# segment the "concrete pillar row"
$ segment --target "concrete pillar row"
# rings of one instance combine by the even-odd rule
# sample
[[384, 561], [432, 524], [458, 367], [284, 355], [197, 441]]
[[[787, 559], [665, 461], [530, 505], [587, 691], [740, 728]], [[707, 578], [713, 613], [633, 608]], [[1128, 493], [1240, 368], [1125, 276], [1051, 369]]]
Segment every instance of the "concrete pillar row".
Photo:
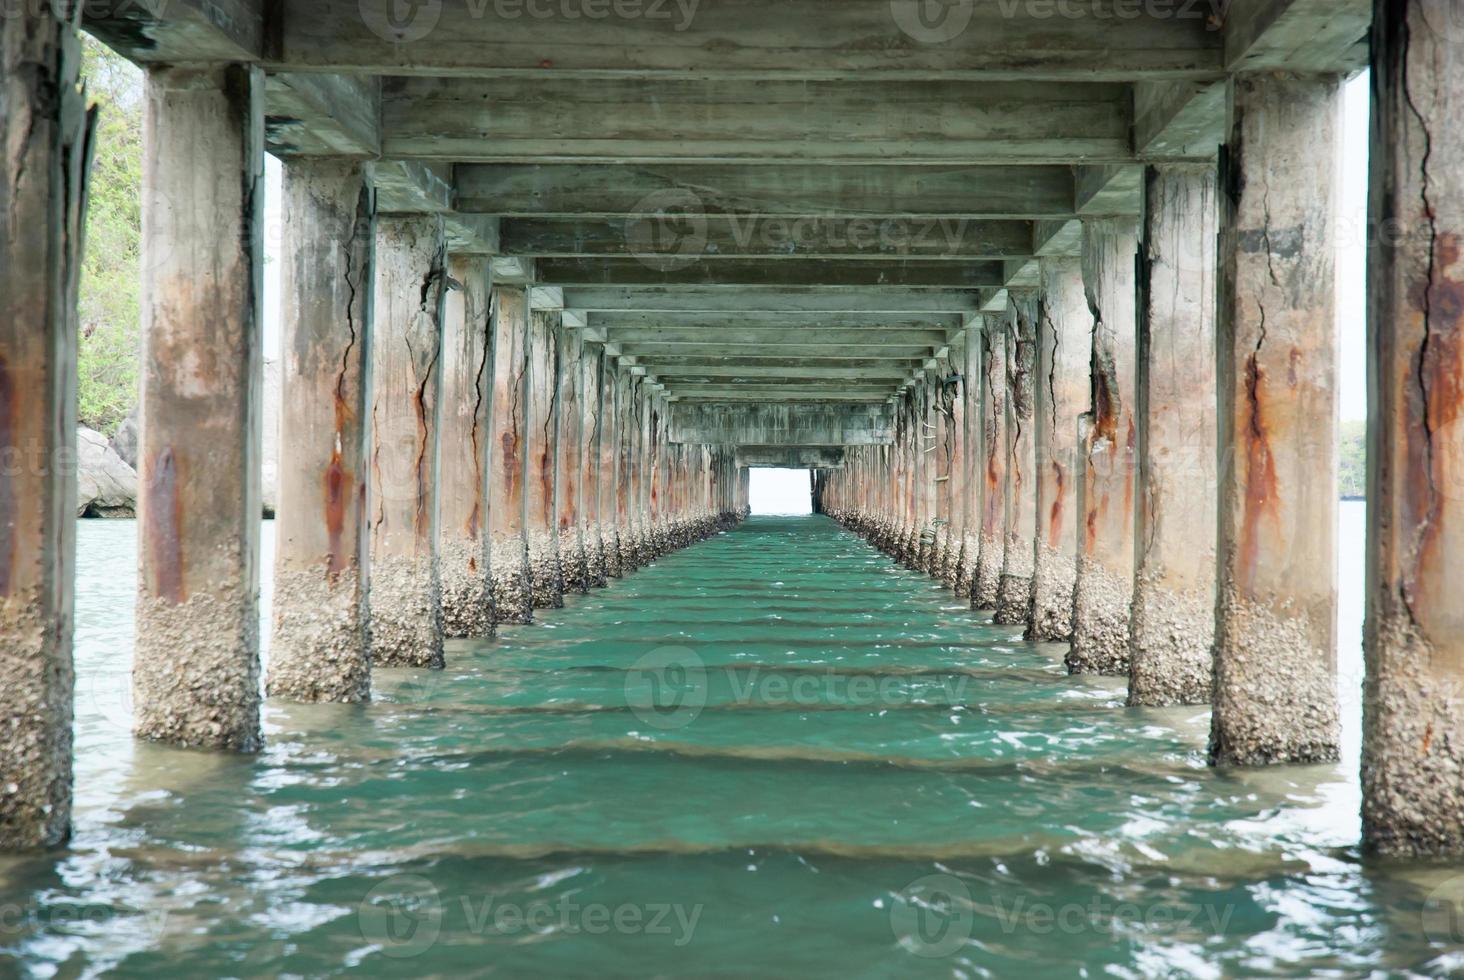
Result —
[[373, 348], [374, 200], [362, 162], [296, 159], [284, 167], [285, 222], [282, 303], [281, 430], [290, 436], [280, 441], [279, 494], [275, 532], [273, 625], [266, 688], [268, 696], [300, 701], [357, 702], [369, 698], [371, 668], [367, 486], [370, 463], [369, 367]]
[[75, 471], [68, 463], [76, 454], [77, 289], [85, 215], [87, 152], [95, 116], [86, 112], [84, 92], [78, 87], [81, 52], [75, 24], [58, 18], [53, 4], [19, 5], [0, 20], [0, 146], [7, 147], [0, 166], [0, 339], [0, 358], [8, 391], [25, 395], [0, 399], [0, 453], [7, 462], [0, 498], [6, 509], [0, 535], [0, 670], [7, 694], [0, 702], [0, 770], [7, 784], [0, 792], [0, 850], [60, 845], [69, 835], [72, 794], [72, 729], [74, 674], [72, 655], [76, 501]]
[[527, 469], [525, 483], [531, 602], [534, 608], [556, 608], [562, 606], [564, 588], [556, 507], [556, 484], [559, 413], [558, 364], [559, 311], [531, 309], [528, 316], [528, 368], [525, 452]]
[[490, 567], [493, 606], [497, 623], [527, 623], [532, 621], [527, 542], [527, 502], [525, 493], [528, 366], [527, 292], [524, 286], [499, 285], [494, 287], [491, 314], [493, 337], [492, 410], [487, 460], [489, 488]]
[[981, 429], [981, 463], [980, 538], [975, 568], [972, 576], [971, 605], [974, 609], [995, 610], [998, 600], [1001, 572], [1005, 550], [1006, 520], [1007, 414], [1007, 386], [1008, 376], [1005, 332], [998, 317], [987, 316], [981, 332], [981, 371], [979, 381], [979, 422]]
[[1007, 314], [1003, 322], [1007, 373], [1005, 471], [1006, 516], [1002, 565], [994, 621], [1003, 625], [1027, 624], [1029, 617], [1037, 521], [1036, 504], [1035, 404], [1037, 329], [1039, 302], [1036, 290], [1013, 290], [1009, 293]]
[[1335, 545], [1337, 501], [1336, 465], [1335, 206], [1340, 78], [1268, 75], [1235, 75], [1228, 84], [1229, 134], [1221, 166], [1217, 320], [1220, 469], [1215, 681], [1210, 754], [1214, 763], [1322, 762], [1338, 758], [1340, 729], [1335, 682]]
[[1077, 472], [1080, 465], [1079, 442], [1080, 417], [1088, 407], [1092, 323], [1085, 296], [1080, 261], [1075, 258], [1044, 259], [1041, 270], [1042, 289], [1039, 322], [1034, 417], [1036, 469], [1035, 490], [1037, 514], [1031, 610], [1026, 633], [1027, 639], [1043, 642], [1070, 642], [1072, 635], [1072, 613], [1078, 549], [1078, 523]]
[[[138, 503], [139, 575], [133, 677], [134, 730], [138, 736], [188, 746], [254, 751], [260, 746], [258, 612], [262, 370], [263, 73], [255, 66], [224, 65], [205, 67], [152, 67], [146, 73], [143, 177], [141, 406]], [[15, 31], [25, 32], [31, 15], [21, 15], [19, 27], [6, 18], [7, 47]], [[43, 138], [59, 139], [54, 123]]]
[[449, 290], [445, 302], [443, 350], [441, 360], [443, 410], [442, 414], [439, 541], [444, 631], [449, 638], [492, 635], [495, 621], [492, 597], [490, 511], [491, 501], [487, 461], [491, 426], [493, 337], [490, 260], [485, 256], [459, 255], [448, 257]]
[[1215, 246], [1217, 211], [1215, 171], [1209, 166], [1163, 164], [1148, 167], [1145, 176], [1145, 218], [1139, 287], [1137, 396], [1139, 493], [1135, 528], [1136, 560], [1130, 634], [1130, 705], [1200, 704], [1209, 702], [1213, 684], [1216, 494]]
[[1085, 414], [1078, 488], [1080, 512], [1078, 559], [1074, 591], [1072, 644], [1066, 659], [1069, 672], [1117, 675], [1128, 673], [1130, 612], [1134, 566], [1134, 513], [1137, 491], [1135, 454], [1137, 442], [1136, 391], [1136, 264], [1138, 245], [1137, 220], [1129, 218], [1110, 218], [1083, 222], [1083, 275], [1092, 324], [1089, 400]]
[[378, 218], [372, 356], [372, 458], [369, 493], [372, 656], [377, 666], [440, 667], [443, 662], [443, 631], [439, 552], [440, 446], [442, 407], [442, 346], [447, 285], [445, 226], [441, 215], [386, 215]]

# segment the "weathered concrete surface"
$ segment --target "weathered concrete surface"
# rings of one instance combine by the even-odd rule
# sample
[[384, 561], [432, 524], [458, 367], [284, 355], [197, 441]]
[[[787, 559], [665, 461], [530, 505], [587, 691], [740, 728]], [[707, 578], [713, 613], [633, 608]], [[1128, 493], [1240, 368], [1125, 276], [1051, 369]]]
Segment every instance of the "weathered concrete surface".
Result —
[[633, 379], [631, 402], [634, 448], [632, 467], [632, 536], [637, 566], [648, 564], [655, 559], [651, 534], [650, 496], [652, 445], [650, 391], [643, 376]]
[[523, 286], [495, 285], [493, 295], [493, 363], [491, 435], [488, 461], [492, 596], [497, 623], [527, 623], [532, 621], [532, 604], [530, 598], [524, 484], [526, 470], [525, 441], [527, 398], [527, 298]]
[[1138, 244], [1137, 221], [1127, 218], [1084, 221], [1083, 277], [1093, 324], [1090, 373], [1090, 400], [1084, 420], [1086, 430], [1079, 484], [1080, 514], [1078, 562], [1075, 584], [1072, 645], [1066, 660], [1069, 672], [1120, 675], [1128, 672], [1130, 609], [1133, 577], [1137, 426], [1135, 411], [1136, 375], [1136, 335], [1135, 263]]
[[275, 526], [275, 599], [266, 689], [269, 696], [302, 701], [357, 702], [369, 698], [371, 668], [367, 491], [369, 439], [368, 377], [372, 342], [372, 198], [362, 163], [344, 161], [292, 160], [284, 166], [285, 226], [282, 301], [282, 358], [281, 423], [291, 435], [281, 444], [280, 503]]
[[961, 498], [961, 544], [952, 586], [957, 596], [967, 598], [971, 595], [980, 546], [984, 474], [983, 429], [981, 410], [982, 339], [980, 322], [974, 322], [963, 328], [961, 371], [962, 377], [960, 408], [962, 417]]
[[494, 630], [489, 522], [490, 496], [488, 465], [492, 380], [491, 268], [485, 256], [450, 255], [448, 273], [452, 286], [445, 299], [444, 336], [441, 367], [443, 404], [442, 416], [439, 542], [444, 630], [449, 637], [490, 636]]
[[622, 577], [621, 529], [623, 525], [621, 453], [623, 430], [620, 407], [621, 387], [616, 370], [609, 355], [602, 353], [600, 360], [600, 406], [599, 481], [598, 486], [600, 525], [600, 535], [604, 551], [604, 572], [607, 580]]
[[1373, 227], [1371, 285], [1370, 523], [1363, 764], [1363, 835], [1366, 848], [1391, 855], [1459, 854], [1464, 848], [1464, 717], [1459, 708], [1464, 667], [1464, 606], [1459, 600], [1464, 492], [1464, 431], [1461, 427], [1461, 379], [1464, 375], [1464, 277], [1459, 266], [1464, 228], [1464, 180], [1457, 166], [1464, 132], [1459, 38], [1442, 37], [1428, 20], [1439, 8], [1417, 3], [1380, 3], [1373, 35]]
[[1209, 702], [1212, 690], [1215, 581], [1216, 460], [1214, 295], [1215, 291], [1216, 182], [1212, 165], [1151, 165], [1145, 174], [1146, 214], [1140, 279], [1137, 392], [1139, 493], [1136, 521], [1136, 564], [1130, 632], [1130, 705], [1200, 704]]
[[1217, 323], [1220, 471], [1215, 683], [1210, 756], [1216, 764], [1331, 761], [1338, 757], [1339, 717], [1335, 687], [1336, 367], [1334, 310], [1335, 184], [1339, 80], [1246, 74], [1230, 82], [1230, 137], [1222, 164]]
[[442, 391], [441, 361], [447, 281], [445, 231], [441, 215], [394, 215], [378, 217], [372, 355], [372, 457], [370, 479], [370, 569], [373, 660], [376, 666], [441, 667], [443, 663], [443, 629], [438, 541]]
[[560, 328], [557, 337], [557, 411], [558, 415], [555, 476], [556, 526], [563, 592], [582, 594], [588, 591], [589, 563], [586, 546], [584, 513], [587, 507], [584, 490], [584, 346], [580, 331]]
[[981, 367], [979, 395], [979, 421], [982, 428], [982, 453], [983, 459], [980, 539], [972, 585], [971, 604], [974, 609], [995, 609], [998, 599], [1001, 570], [1005, 552], [1007, 428], [1006, 404], [1007, 364], [1005, 340], [999, 320], [988, 316], [981, 337]]
[[1031, 611], [1031, 592], [1037, 524], [1036, 500], [1035, 403], [1037, 328], [1039, 300], [1036, 290], [1011, 290], [1006, 321], [1007, 412], [1006, 477], [1007, 518], [1005, 525], [1003, 562], [994, 621], [1000, 625], [1028, 624]]
[[585, 342], [582, 363], [584, 396], [582, 426], [584, 445], [581, 457], [581, 481], [585, 511], [584, 524], [587, 587], [598, 588], [607, 586], [606, 556], [607, 502], [604, 491], [613, 488], [613, 465], [607, 470], [605, 466], [605, 424], [604, 353], [602, 344]]
[[147, 72], [145, 108], [141, 409], [139, 532], [140, 566], [133, 676], [134, 731], [138, 736], [188, 746], [254, 751], [260, 747], [258, 613], [261, 423], [261, 315], [263, 138], [263, 78], [259, 69], [235, 66], [211, 68], [158, 67]]
[[75, 554], [75, 473], [63, 463], [76, 447], [77, 294], [91, 125], [77, 81], [81, 62], [80, 43], [73, 29], [43, 6], [14, 10], [0, 20], [0, 215], [0, 379], [8, 395], [0, 401], [0, 455], [29, 465], [7, 465], [0, 473], [0, 669], [7, 693], [0, 705], [0, 774], [0, 850], [57, 846], [68, 837], [72, 795], [73, 631], [73, 574]]
[[1092, 320], [1085, 296], [1080, 263], [1076, 258], [1043, 260], [1035, 405], [1037, 537], [1035, 542], [1031, 616], [1026, 635], [1031, 641], [1070, 642], [1078, 546], [1077, 469], [1079, 465], [1079, 417], [1088, 407]]
[[639, 421], [634, 409], [634, 378], [624, 366], [616, 369], [614, 380], [615, 402], [615, 424], [617, 432], [616, 493], [616, 571], [622, 576], [631, 572], [640, 565], [637, 547], [636, 501], [638, 464], [637, 448]]
[[937, 528], [937, 557], [932, 572], [949, 588], [954, 589], [958, 580], [965, 532], [966, 450], [964, 378], [965, 337], [963, 332], [952, 343], [947, 357], [942, 360], [938, 407], [940, 431], [939, 476], [943, 478], [937, 485], [939, 524]]
[[528, 468], [525, 484], [531, 601], [534, 608], [562, 607], [564, 587], [557, 525], [555, 485], [558, 422], [557, 361], [557, 311], [529, 311], [526, 433], [525, 450]]

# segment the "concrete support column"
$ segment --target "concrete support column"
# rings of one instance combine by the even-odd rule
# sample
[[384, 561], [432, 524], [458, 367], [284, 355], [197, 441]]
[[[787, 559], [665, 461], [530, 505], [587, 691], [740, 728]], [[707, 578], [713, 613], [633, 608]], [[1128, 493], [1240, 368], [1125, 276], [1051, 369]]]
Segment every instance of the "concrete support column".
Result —
[[1464, 375], [1464, 327], [1458, 244], [1464, 236], [1464, 184], [1456, 163], [1464, 134], [1460, 42], [1433, 29], [1428, 4], [1378, 3], [1373, 35], [1372, 264], [1370, 275], [1369, 589], [1365, 649], [1367, 654], [1362, 782], [1364, 846], [1388, 854], [1459, 854], [1464, 848], [1464, 725], [1459, 706], [1464, 664], [1464, 612], [1458, 594], [1464, 542], [1460, 521], [1464, 482], [1464, 432], [1460, 420], [1460, 377]]
[[438, 545], [443, 319], [447, 283], [444, 223], [439, 215], [391, 215], [378, 218], [372, 363], [372, 427], [373, 451], [370, 483], [372, 651], [376, 667], [441, 667], [443, 662], [441, 589]]
[[1202, 704], [1210, 700], [1213, 678], [1213, 642], [1215, 586], [1216, 465], [1214, 297], [1215, 293], [1216, 181], [1211, 165], [1151, 165], [1145, 174], [1145, 222], [1139, 298], [1137, 391], [1139, 496], [1136, 518], [1136, 564], [1131, 624], [1130, 705]]
[[524, 480], [527, 468], [526, 451], [528, 356], [527, 296], [524, 286], [495, 286], [492, 313], [493, 346], [491, 435], [488, 455], [491, 594], [496, 622], [523, 624], [532, 622], [526, 526], [527, 520]]
[[616, 505], [619, 564], [622, 575], [631, 572], [641, 564], [637, 536], [636, 501], [638, 490], [637, 448], [639, 433], [639, 418], [634, 401], [635, 379], [623, 365], [617, 368], [615, 375], [616, 407], [616, 425], [618, 433], [618, 445]]
[[138, 519], [140, 566], [133, 676], [134, 730], [138, 736], [189, 746], [254, 751], [260, 747], [258, 616], [262, 366], [261, 331], [262, 276], [263, 75], [256, 67], [152, 67], [147, 73], [143, 165], [143, 334]]
[[282, 383], [280, 425], [279, 496], [275, 534], [273, 626], [266, 686], [269, 696], [302, 701], [356, 702], [368, 699], [370, 690], [369, 549], [366, 482], [370, 465], [368, 378], [372, 346], [374, 231], [373, 194], [360, 161], [290, 160], [284, 170], [285, 223], [282, 304]]
[[937, 487], [940, 498], [940, 517], [943, 522], [939, 527], [940, 554], [936, 574], [948, 588], [955, 589], [960, 572], [965, 531], [965, 487], [966, 463], [964, 378], [965, 340], [963, 333], [954, 339], [942, 367], [940, 413], [942, 463], [939, 470], [943, 480]]
[[661, 556], [669, 550], [666, 525], [667, 455], [663, 439], [661, 406], [658, 397], [654, 392], [647, 395], [647, 441], [645, 451], [646, 468], [645, 493], [646, 535], [651, 559]]
[[1031, 615], [1026, 636], [1030, 641], [1070, 642], [1078, 546], [1078, 504], [1076, 487], [1079, 458], [1079, 418], [1088, 407], [1092, 322], [1087, 304], [1079, 259], [1043, 260], [1035, 405], [1037, 539], [1035, 543]]
[[919, 552], [917, 558], [917, 570], [933, 576], [937, 574], [936, 560], [939, 541], [937, 521], [940, 515], [938, 477], [942, 474], [940, 456], [941, 431], [939, 418], [940, 370], [928, 369], [924, 373], [922, 383], [917, 385], [920, 422], [917, 429], [919, 436]]
[[489, 497], [488, 459], [493, 373], [490, 260], [485, 256], [462, 255], [449, 257], [448, 272], [452, 286], [445, 300], [444, 339], [441, 363], [443, 406], [442, 416], [439, 541], [444, 629], [449, 637], [487, 636], [493, 634], [491, 543], [488, 525]]
[[622, 577], [621, 530], [623, 526], [621, 446], [623, 427], [620, 398], [621, 388], [611, 357], [607, 352], [600, 359], [600, 394], [599, 497], [600, 533], [604, 549], [604, 568], [607, 579]]
[[587, 510], [584, 492], [583, 437], [584, 409], [584, 346], [580, 331], [561, 327], [557, 336], [558, 366], [558, 434], [556, 444], [555, 490], [558, 543], [564, 593], [582, 594], [588, 591], [588, 560], [585, 547], [584, 518]]
[[1079, 476], [1080, 525], [1077, 575], [1075, 580], [1072, 647], [1066, 659], [1070, 672], [1120, 675], [1128, 673], [1130, 610], [1134, 568], [1137, 420], [1135, 413], [1137, 340], [1135, 267], [1138, 247], [1137, 221], [1128, 217], [1083, 222], [1083, 276], [1092, 320], [1090, 399], [1084, 418], [1083, 458]]
[[605, 490], [613, 490], [613, 462], [607, 469], [605, 455], [606, 429], [604, 373], [605, 357], [602, 344], [585, 342], [582, 363], [583, 410], [582, 427], [584, 446], [581, 456], [586, 566], [586, 587], [604, 588], [607, 584], [606, 532], [609, 526]]
[[1335, 191], [1339, 79], [1238, 75], [1229, 86], [1230, 135], [1222, 158], [1217, 323], [1220, 471], [1215, 683], [1211, 743], [1213, 763], [1327, 762], [1338, 757], [1339, 715], [1335, 687], [1335, 534], [1337, 495], [1334, 287]]
[[982, 453], [980, 539], [971, 592], [971, 608], [995, 610], [997, 604], [1001, 571], [1005, 553], [1007, 426], [1007, 358], [1004, 332], [997, 318], [987, 317], [981, 333], [981, 369], [979, 385], [979, 419], [981, 427]]
[[1036, 465], [1034, 424], [1038, 297], [1035, 290], [1010, 291], [1005, 333], [1007, 376], [1006, 517], [1003, 563], [994, 622], [1005, 625], [1027, 624], [1031, 608], [1031, 591], [1037, 523], [1036, 508]]
[[953, 586], [957, 596], [970, 597], [980, 548], [982, 488], [984, 465], [981, 411], [981, 396], [982, 348], [981, 329], [978, 324], [968, 324], [962, 331], [960, 372], [962, 376], [960, 396], [962, 454], [960, 459], [962, 490], [960, 501], [961, 512], [961, 548]]
[[656, 556], [653, 533], [650, 491], [653, 474], [653, 441], [651, 423], [651, 393], [643, 376], [635, 379], [633, 404], [636, 417], [636, 451], [634, 460], [635, 486], [634, 504], [637, 554], [639, 565], [649, 564]]
[[554, 608], [563, 606], [563, 582], [556, 513], [557, 432], [558, 424], [557, 327], [558, 312], [531, 310], [529, 314], [526, 452], [528, 470], [525, 481], [531, 600], [534, 608]]
[[78, 81], [82, 51], [73, 25], [57, 18], [49, 4], [14, 9], [0, 19], [0, 144], [5, 150], [0, 165], [0, 381], [7, 395], [0, 399], [0, 578], [0, 669], [7, 693], [0, 705], [0, 850], [57, 846], [68, 837], [72, 795], [73, 581], [75, 560], [77, 292], [85, 214], [87, 159], [92, 125]]

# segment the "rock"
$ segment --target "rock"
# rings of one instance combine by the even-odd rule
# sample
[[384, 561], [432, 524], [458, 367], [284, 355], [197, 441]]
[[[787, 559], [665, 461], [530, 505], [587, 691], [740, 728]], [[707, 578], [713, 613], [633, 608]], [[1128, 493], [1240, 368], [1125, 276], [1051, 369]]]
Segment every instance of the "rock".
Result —
[[111, 447], [121, 459], [135, 470], [138, 464], [137, 456], [139, 435], [138, 418], [138, 408], [134, 407], [124, 420], [120, 423], [111, 441]]
[[89, 517], [134, 517], [138, 483], [136, 471], [111, 446], [105, 436], [91, 429], [80, 427], [77, 433], [77, 515]]
[[264, 364], [262, 404], [263, 423], [261, 485], [263, 510], [266, 517], [274, 517], [278, 502], [278, 481], [279, 435], [281, 400], [281, 366], [279, 360], [266, 360]]

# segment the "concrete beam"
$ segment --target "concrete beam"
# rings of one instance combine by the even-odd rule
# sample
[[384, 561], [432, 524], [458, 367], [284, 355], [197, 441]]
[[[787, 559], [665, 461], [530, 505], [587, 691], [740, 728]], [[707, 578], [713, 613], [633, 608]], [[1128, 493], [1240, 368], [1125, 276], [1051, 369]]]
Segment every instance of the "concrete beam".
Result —
[[456, 167], [457, 198], [460, 209], [509, 217], [568, 218], [623, 218], [668, 209], [683, 217], [738, 216], [852, 218], [1035, 219], [1073, 214], [1074, 177], [1067, 166], [818, 166], [791, 162], [777, 168], [744, 164], [706, 165], [467, 164]]
[[840, 469], [844, 466], [846, 451], [843, 447], [741, 447], [735, 453], [736, 465], [740, 467]]
[[[505, 76], [494, 79], [492, 99], [485, 99], [480, 77], [397, 77], [386, 80], [383, 93], [383, 153], [392, 158], [462, 162], [623, 163], [647, 164], [764, 162], [968, 165], [973, 159], [988, 163], [1064, 164], [1076, 158], [1100, 163], [1131, 160], [1131, 99], [1128, 87], [1088, 80], [1079, 85], [1035, 81], [1003, 82], [842, 80], [837, 82], [685, 78], [599, 78], [592, 84], [539, 71], [533, 77]], [[848, 120], [859, 119], [859, 139], [850, 139]], [[539, 38], [539, 50], [552, 50]]]
[[648, 369], [653, 371], [669, 385], [683, 379], [710, 378], [829, 380], [840, 380], [855, 384], [867, 381], [897, 382], [908, 374], [909, 368], [899, 364], [863, 364], [856, 362], [860, 366], [826, 367], [806, 365], [796, 359], [790, 359], [786, 365], [764, 366], [740, 364], [712, 364], [694, 360], [683, 362], [670, 358], [645, 361]]
[[494, 283], [503, 285], [526, 286], [536, 281], [537, 272], [535, 263], [532, 259], [521, 257], [494, 256], [491, 261], [491, 270]]
[[402, 213], [447, 214], [453, 210], [454, 204], [451, 168], [445, 165], [399, 160], [380, 160], [372, 165], [371, 178], [377, 194], [377, 208], [380, 213]]
[[375, 160], [381, 152], [380, 114], [381, 110], [381, 84], [378, 78], [321, 74], [277, 74], [267, 77], [265, 132], [268, 151], [279, 157], [344, 157]]
[[860, 313], [881, 312], [911, 314], [944, 313], [969, 315], [979, 308], [979, 295], [973, 291], [918, 290], [897, 288], [833, 289], [786, 287], [747, 287], [739, 290], [654, 287], [593, 287], [569, 288], [565, 295], [566, 306], [593, 314], [604, 312], [662, 314], [753, 312], [806, 313]]
[[862, 259], [845, 261], [786, 258], [780, 260], [726, 259], [699, 261], [693, 256], [685, 260], [624, 258], [595, 259], [575, 258], [540, 259], [536, 264], [539, 282], [569, 287], [602, 286], [626, 287], [643, 286], [740, 287], [751, 286], [782, 287], [893, 287], [948, 289], [975, 289], [1000, 287], [1004, 280], [1001, 262], [955, 262], [902, 259]]
[[916, 0], [843, 0], [834, 6], [814, 0], [759, 0], [685, 8], [644, 4], [612, 19], [534, 17], [519, 3], [427, 5], [404, 23], [391, 0], [318, 0], [278, 6], [271, 65], [312, 69], [437, 74], [494, 73], [552, 78], [583, 73], [599, 79], [638, 75], [756, 78], [762, 76], [835, 79], [878, 76], [894, 79], [973, 80], [1048, 78], [1088, 82], [1217, 73], [1221, 68], [1221, 35], [1205, 18], [1208, 9], [1116, 20], [1112, 6], [1099, 0], [1075, 0], [1061, 17], [1046, 5], [981, 3], [956, 5], [934, 23]]
[[1368, 54], [1367, 36], [1373, 17], [1373, 0], [1230, 0], [1224, 18], [1224, 55], [1226, 71], [1282, 71], [1316, 73], [1350, 74], [1366, 67]]
[[824, 330], [889, 332], [906, 330], [945, 331], [960, 327], [963, 318], [958, 314], [878, 312], [820, 313], [773, 311], [738, 311], [724, 312], [628, 312], [610, 311], [590, 313], [588, 320], [590, 326], [618, 332], [626, 329], [672, 331], [693, 334], [716, 334], [743, 329], [775, 329], [787, 332], [791, 339]]
[[1214, 159], [1225, 136], [1225, 85], [1220, 82], [1194, 82], [1172, 83], [1141, 82], [1134, 87], [1134, 152], [1139, 159], [1150, 160], [1190, 158], [1197, 159]]
[[1091, 166], [1085, 165], [1078, 168], [1076, 199], [1076, 212], [1084, 217], [1127, 216], [1140, 214], [1142, 200], [1143, 166], [1134, 165]]
[[886, 406], [838, 406], [815, 404], [770, 405], [762, 404], [743, 405], [678, 403], [672, 416], [670, 437], [673, 442], [746, 446], [845, 446], [889, 443], [893, 435], [893, 419]]
[[980, 260], [1030, 255], [1033, 234], [1030, 223], [1023, 221], [975, 221], [964, 219], [893, 219], [887, 222], [862, 219], [803, 219], [718, 217], [687, 219], [678, 214], [654, 213], [622, 221], [539, 219], [505, 219], [501, 225], [503, 254], [543, 257], [633, 257], [651, 265], [739, 259], [838, 259], [842, 258]]
[[144, 64], [155, 63], [255, 62], [262, 56], [266, 31], [263, 14], [264, 0], [168, 0], [164, 3], [82, 3], [82, 27], [131, 61]]

